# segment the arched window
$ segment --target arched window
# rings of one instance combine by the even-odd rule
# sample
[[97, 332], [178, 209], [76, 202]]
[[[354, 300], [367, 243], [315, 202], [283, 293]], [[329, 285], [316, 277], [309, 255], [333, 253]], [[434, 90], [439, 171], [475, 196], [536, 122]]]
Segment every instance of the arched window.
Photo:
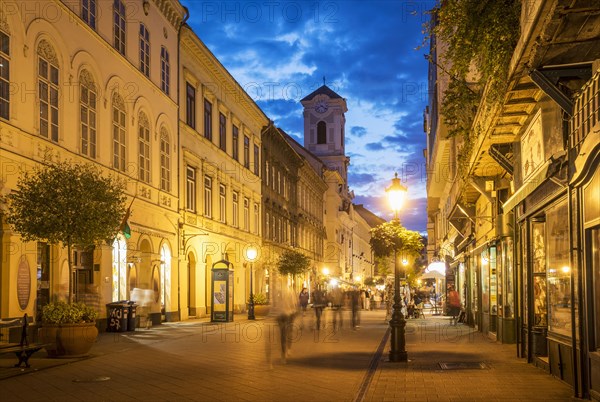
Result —
[[95, 84], [91, 75], [87, 70], [83, 70], [80, 74], [79, 82], [80, 84], [80, 129], [81, 145], [80, 152], [91, 158], [96, 158], [96, 121], [97, 111], [96, 109], [97, 93]]
[[160, 186], [161, 190], [169, 192], [171, 189], [171, 164], [170, 145], [169, 136], [167, 131], [165, 127], [161, 127], [160, 136]]
[[320, 121], [317, 125], [317, 144], [325, 144], [327, 143], [326, 130], [326, 124], [324, 121]]
[[169, 247], [167, 244], [163, 244], [160, 251], [161, 257], [161, 268], [160, 272], [161, 278], [161, 286], [160, 299], [161, 305], [165, 312], [166, 312], [170, 305], [171, 272], [171, 252]]
[[139, 180], [143, 182], [150, 183], [150, 127], [148, 119], [144, 113], [139, 113], [138, 144], [139, 153], [138, 157], [139, 171]]
[[114, 93], [112, 99], [112, 106], [113, 150], [113, 167], [121, 171], [125, 171], [125, 153], [126, 149], [125, 142], [125, 136], [126, 118], [125, 105], [123, 99], [116, 93]]
[[112, 301], [127, 300], [127, 246], [125, 237], [119, 233], [113, 243], [112, 248]]
[[58, 59], [54, 50], [47, 41], [43, 40], [39, 43], [37, 51], [38, 57], [38, 85], [40, 126], [39, 131], [41, 136], [48, 138], [55, 142], [58, 142], [58, 131], [59, 109], [58, 101], [59, 97], [59, 76]]

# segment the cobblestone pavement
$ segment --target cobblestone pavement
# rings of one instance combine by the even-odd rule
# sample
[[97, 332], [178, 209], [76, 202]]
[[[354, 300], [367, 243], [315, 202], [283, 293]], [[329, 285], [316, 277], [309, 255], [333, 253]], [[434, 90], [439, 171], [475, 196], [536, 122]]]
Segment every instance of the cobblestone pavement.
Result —
[[[406, 334], [409, 363], [388, 363], [388, 326], [382, 311], [362, 312], [360, 327], [356, 331], [345, 327], [336, 331], [327, 318], [325, 328], [315, 332], [310, 315], [296, 322], [292, 335], [291, 354], [283, 362], [280, 356], [277, 325], [270, 320], [249, 321], [237, 314], [233, 323], [212, 324], [204, 320], [192, 320], [124, 333], [101, 334], [89, 358], [62, 360], [43, 358], [43, 352], [31, 359], [32, 369], [17, 369], [10, 367], [15, 361], [5, 355], [0, 360], [0, 400], [5, 401], [329, 401], [533, 401], [570, 401], [572, 392], [569, 386], [515, 357], [515, 346], [495, 343], [466, 326], [447, 326], [448, 319], [431, 317], [408, 321]], [[439, 363], [458, 363], [458, 369], [442, 370]], [[468, 362], [484, 363], [483, 369], [466, 369]]]

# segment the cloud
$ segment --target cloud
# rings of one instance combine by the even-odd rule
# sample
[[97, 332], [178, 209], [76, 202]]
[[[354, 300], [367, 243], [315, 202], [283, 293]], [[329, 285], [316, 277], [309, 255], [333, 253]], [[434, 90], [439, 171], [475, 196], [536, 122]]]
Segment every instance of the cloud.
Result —
[[[355, 192], [357, 199], [364, 198], [385, 212], [387, 208], [385, 202], [379, 205], [377, 195], [388, 185], [394, 171], [401, 173], [412, 197], [425, 197], [424, 162], [422, 151], [426, 146], [426, 137], [423, 132], [423, 111], [428, 100], [427, 85], [428, 64], [423, 55], [427, 50], [414, 51], [423, 42], [422, 25], [428, 17], [423, 13], [435, 6], [435, 0], [401, 2], [381, 0], [342, 2], [300, 2], [283, 0], [278, 2], [200, 2], [193, 0], [181, 0], [190, 12], [189, 23], [200, 38], [270, 119], [302, 144], [304, 129], [302, 107], [299, 100], [322, 85], [324, 76], [328, 86], [346, 99], [348, 106], [346, 114], [346, 154], [352, 158], [349, 173], [349, 185]], [[426, 229], [425, 208], [414, 219], [416, 224], [422, 224], [421, 231]], [[381, 29], [392, 25], [397, 29]]]
[[353, 136], [360, 137], [364, 137], [367, 133], [367, 132], [366, 128], [358, 126], [353, 126], [350, 131]]
[[380, 143], [367, 143], [365, 146], [366, 149], [370, 151], [379, 151], [385, 149], [385, 147]]

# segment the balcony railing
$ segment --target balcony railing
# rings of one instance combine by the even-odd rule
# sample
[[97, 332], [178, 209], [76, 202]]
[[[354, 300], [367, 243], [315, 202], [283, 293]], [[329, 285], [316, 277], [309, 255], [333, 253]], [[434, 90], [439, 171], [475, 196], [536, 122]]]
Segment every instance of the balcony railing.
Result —
[[570, 148], [577, 151], [592, 129], [600, 120], [600, 94], [599, 90], [600, 84], [600, 70], [586, 83], [579, 94], [575, 99], [573, 115], [570, 120], [569, 125], [570, 134], [569, 135], [569, 142]]

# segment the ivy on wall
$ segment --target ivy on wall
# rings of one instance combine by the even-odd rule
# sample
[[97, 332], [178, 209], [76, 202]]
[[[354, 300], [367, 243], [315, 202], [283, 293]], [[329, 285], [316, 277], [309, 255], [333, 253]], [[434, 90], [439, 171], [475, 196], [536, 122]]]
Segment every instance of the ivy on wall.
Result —
[[460, 152], [459, 173], [465, 174], [477, 133], [473, 133], [473, 123], [483, 92], [487, 88], [487, 94], [484, 106], [489, 107], [501, 100], [507, 89], [508, 70], [511, 58], [520, 35], [520, 22], [521, 0], [440, 0], [438, 4], [431, 12], [431, 22], [426, 25], [426, 32], [430, 38], [434, 34], [437, 43], [445, 43], [444, 53], [437, 50], [440, 57], [437, 62], [450, 77], [450, 83], [443, 96], [441, 111], [449, 130], [448, 135], [463, 138], [463, 144]]

